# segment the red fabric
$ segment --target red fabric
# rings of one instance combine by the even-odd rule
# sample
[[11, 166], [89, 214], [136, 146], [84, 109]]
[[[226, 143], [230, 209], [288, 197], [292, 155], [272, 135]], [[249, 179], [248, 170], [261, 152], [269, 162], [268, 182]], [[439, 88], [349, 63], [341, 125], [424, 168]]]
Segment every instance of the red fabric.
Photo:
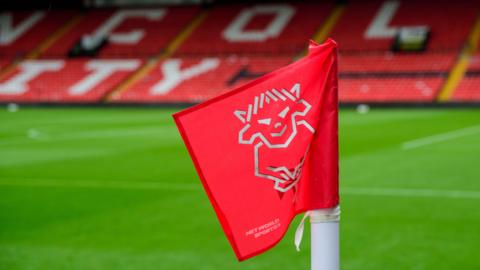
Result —
[[[338, 133], [337, 66], [336, 43], [330, 39], [325, 44], [312, 46], [309, 55], [297, 62], [277, 70], [234, 90], [174, 115], [175, 120], [218, 218], [239, 260], [243, 260], [261, 253], [272, 247], [282, 239], [295, 215], [308, 210], [334, 207], [339, 203], [338, 186]], [[276, 99], [270, 98], [268, 104], [266, 96], [274, 90], [283, 93], [283, 101], [278, 94]]]

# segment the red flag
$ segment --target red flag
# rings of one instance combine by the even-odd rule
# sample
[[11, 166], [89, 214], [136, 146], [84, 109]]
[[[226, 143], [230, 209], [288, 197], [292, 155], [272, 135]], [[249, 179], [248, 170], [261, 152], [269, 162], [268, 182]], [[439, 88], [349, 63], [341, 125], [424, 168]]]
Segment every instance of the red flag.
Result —
[[337, 57], [336, 44], [332, 39], [320, 45], [311, 42], [308, 56], [298, 61], [215, 98], [175, 114], [174, 118], [191, 156], [201, 180], [226, 235], [239, 260], [243, 260], [263, 252], [280, 241], [296, 214], [310, 210], [335, 207], [339, 203], [338, 188], [338, 142]]

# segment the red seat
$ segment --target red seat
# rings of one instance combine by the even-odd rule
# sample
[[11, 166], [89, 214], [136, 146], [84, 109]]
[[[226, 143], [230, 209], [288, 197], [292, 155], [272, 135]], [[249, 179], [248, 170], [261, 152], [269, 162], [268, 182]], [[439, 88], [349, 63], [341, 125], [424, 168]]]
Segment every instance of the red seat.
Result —
[[8, 66], [9, 62], [9, 61], [2, 59], [0, 59], [0, 71], [4, 69], [4, 68]]
[[[0, 57], [8, 59], [11, 59], [25, 56], [42, 43], [45, 39], [62, 26], [73, 16], [78, 12], [67, 10], [48, 11], [40, 10], [36, 10], [34, 11], [30, 11], [0, 12], [4, 17], [6, 21], [2, 22], [8, 24], [11, 29], [6, 33], [0, 31], [0, 36], [3, 36], [4, 40], [0, 42]], [[6, 35], [9, 37], [5, 39]], [[19, 33], [17, 35], [13, 33]]]
[[448, 1], [420, 1], [410, 0], [408, 1], [352, 1], [346, 5], [346, 9], [338, 22], [333, 29], [331, 35], [338, 43], [341, 51], [385, 51], [389, 49], [393, 41], [393, 35], [395, 30], [391, 31], [375, 31], [367, 32], [367, 29], [375, 29], [369, 27], [382, 9], [382, 7], [393, 12], [393, 16], [386, 23], [382, 29], [387, 28], [393, 29], [397, 27], [427, 25], [431, 30], [431, 36], [427, 48], [429, 50], [459, 50], [467, 38], [469, 33], [472, 28], [480, 7], [476, 1], [464, 0], [458, 0], [454, 2]]
[[[433, 102], [454, 64], [461, 48], [468, 36], [480, 7], [475, 1], [459, 0], [454, 3], [441, 1], [354, 1], [349, 1], [330, 35], [339, 43], [340, 101], [345, 102]], [[124, 91], [113, 97], [113, 102], [196, 102], [205, 100], [275, 69], [286, 65], [306, 47], [306, 41], [318, 31], [333, 10], [333, 4], [305, 3], [293, 3], [279, 4], [218, 4], [207, 10], [207, 16], [178, 48], [173, 58], [161, 61], [147, 74]], [[86, 68], [90, 62], [114, 59], [146, 58], [159, 53], [199, 14], [201, 6], [185, 7], [152, 7], [136, 11], [132, 9], [99, 9], [85, 12], [81, 20], [58, 39], [41, 55], [41, 59], [53, 59], [62, 63], [62, 67], [39, 73], [26, 83], [27, 90], [19, 94], [8, 93], [16, 90], [5, 88], [5, 83], [22, 71], [23, 62], [12, 73], [0, 78], [0, 101], [44, 102], [99, 102], [115, 89], [138, 67], [113, 72], [96, 85], [79, 94], [71, 94], [71, 88], [94, 72]], [[30, 20], [31, 25], [8, 45], [0, 45], [0, 68], [4, 68], [15, 56], [25, 56], [79, 13], [74, 11], [53, 11], [44, 13], [38, 12], [14, 12], [12, 25], [4, 24], [9, 17], [3, 17], [3, 28], [9, 27], [13, 29]], [[405, 54], [389, 52], [395, 33], [399, 27], [426, 25], [432, 29], [426, 52]], [[66, 60], [67, 53], [83, 36], [95, 33], [104, 26], [110, 42], [101, 49], [97, 58], [77, 60]], [[471, 58], [467, 74], [451, 98], [456, 101], [480, 101], [480, 94], [476, 87], [480, 82], [480, 53]], [[392, 15], [371, 29], [371, 25], [378, 17], [381, 10]], [[174, 76], [181, 72], [181, 82]]]
[[[226, 5], [221, 5], [214, 7], [205, 20], [180, 47], [177, 55], [189, 55], [196, 54], [204, 55], [235, 54], [257, 54], [275, 56], [284, 55], [293, 56], [306, 47], [308, 41], [320, 27], [332, 9], [332, 5], [328, 4], [298, 3], [288, 3], [290, 4]], [[270, 27], [274, 30], [268, 33]], [[282, 19], [285, 24], [282, 26]]]
[[[226, 91], [257, 77], [287, 64], [290, 62], [290, 58], [270, 58], [238, 57], [233, 56], [222, 58], [172, 58], [159, 63], [144, 77], [125, 91], [114, 97], [114, 102], [138, 102], [142, 103], [157, 102], [200, 102], [218, 95]], [[168, 85], [164, 84], [162, 88], [157, 87], [160, 82], [165, 81], [164, 71], [167, 67], [171, 67], [172, 63], [179, 65], [180, 69], [184, 71], [190, 68], [198, 70], [195, 75], [185, 78], [180, 83]], [[202, 71], [198, 71], [202, 63], [204, 64]], [[152, 90], [156, 87], [157, 90]]]
[[453, 101], [464, 102], [480, 102], [480, 76], [473, 76], [471, 77], [467, 76], [461, 81], [453, 95], [451, 100]]
[[363, 102], [367, 103], [372, 102], [429, 102], [433, 101], [444, 79], [437, 77], [429, 78], [376, 78], [354, 79], [341, 79], [339, 83], [339, 97], [341, 102]]
[[476, 53], [470, 60], [469, 65], [467, 72], [465, 76], [457, 87], [451, 99], [452, 101], [463, 102], [480, 102], [480, 53]]
[[[130, 74], [141, 65], [141, 60], [119, 60], [122, 62], [115, 62], [111, 64], [117, 68], [127, 62], [130, 62], [130, 66], [121, 70], [115, 70], [103, 77], [96, 83], [91, 84], [86, 88], [74, 90], [76, 85], [85, 80], [96, 71], [89, 67], [90, 63], [106, 63], [106, 60], [101, 60], [95, 59], [93, 60], [39, 60], [25, 61], [19, 64], [13, 72], [0, 80], [0, 102], [52, 102], [56, 103], [69, 102], [99, 102], [105, 95], [111, 91]], [[47, 62], [55, 66], [48, 70], [44, 70], [26, 81], [23, 85], [15, 85], [16, 89], [8, 85], [14, 77], [20, 74], [24, 70], [23, 66], [33, 63], [45, 63]]]
[[455, 63], [456, 58], [456, 54], [452, 53], [432, 53], [410, 54], [374, 53], [369, 53], [365, 54], [342, 54], [339, 59], [340, 81], [340, 101], [345, 102], [425, 102], [434, 100], [449, 71]]
[[403, 54], [386, 52], [387, 53], [341, 54], [339, 58], [339, 68], [340, 72], [356, 73], [379, 72], [387, 73], [388, 72], [408, 72], [412, 73], [425, 72], [447, 72], [454, 64], [457, 57], [455, 53], [427, 53]]
[[[110, 9], [102, 10], [101, 9], [88, 12], [79, 24], [64, 35], [49, 48], [42, 56], [46, 58], [57, 57], [65, 57], [70, 49], [85, 35], [90, 35], [94, 33], [108, 22], [114, 22], [116, 18], [121, 18], [119, 24], [114, 26], [112, 30], [113, 34], [134, 34], [139, 31], [144, 33], [135, 40], [127, 42], [115, 40], [111, 38], [106, 46], [100, 50], [99, 57], [104, 57], [115, 58], [122, 57], [126, 58], [139, 57], [145, 57], [160, 53], [172, 39], [176, 37], [183, 28], [191, 21], [199, 9], [196, 7], [174, 7], [170, 8], [151, 8], [143, 9], [140, 13], [147, 17], [129, 16], [125, 16], [124, 12], [129, 12], [133, 11], [132, 9], [114, 10]], [[146, 14], [146, 10], [158, 13]], [[123, 39], [129, 39], [128, 35], [123, 35]]]

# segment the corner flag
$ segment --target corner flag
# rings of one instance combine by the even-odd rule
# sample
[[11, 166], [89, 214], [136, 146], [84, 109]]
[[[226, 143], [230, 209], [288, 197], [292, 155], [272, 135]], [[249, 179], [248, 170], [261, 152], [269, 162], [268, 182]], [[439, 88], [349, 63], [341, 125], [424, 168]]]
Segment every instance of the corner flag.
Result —
[[264, 252], [280, 241], [296, 214], [311, 210], [333, 208], [339, 204], [338, 185], [338, 150], [337, 45], [332, 39], [321, 45], [311, 42], [308, 55], [300, 60], [257, 79], [245, 85], [205, 102], [175, 114], [174, 118], [201, 180], [224, 231], [238, 259], [243, 260]]

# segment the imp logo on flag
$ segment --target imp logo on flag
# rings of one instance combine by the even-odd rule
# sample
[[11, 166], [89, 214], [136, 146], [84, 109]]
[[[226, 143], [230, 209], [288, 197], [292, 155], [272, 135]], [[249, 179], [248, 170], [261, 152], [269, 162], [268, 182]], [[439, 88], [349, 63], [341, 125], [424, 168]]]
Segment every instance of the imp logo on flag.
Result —
[[274, 88], [254, 97], [253, 103], [248, 104], [247, 110], [237, 110], [233, 113], [244, 125], [238, 134], [238, 144], [254, 145], [254, 172], [255, 176], [274, 181], [274, 189], [279, 192], [284, 193], [295, 187], [300, 178], [301, 173], [305, 157], [308, 151], [309, 144], [304, 146], [302, 150], [298, 151], [298, 147], [291, 147], [302, 140], [296, 138], [304, 135], [298, 135], [302, 133], [314, 134], [314, 129], [307, 121], [305, 117], [312, 107], [308, 102], [300, 97], [300, 84], [296, 83], [289, 91], [285, 89], [278, 90]]

